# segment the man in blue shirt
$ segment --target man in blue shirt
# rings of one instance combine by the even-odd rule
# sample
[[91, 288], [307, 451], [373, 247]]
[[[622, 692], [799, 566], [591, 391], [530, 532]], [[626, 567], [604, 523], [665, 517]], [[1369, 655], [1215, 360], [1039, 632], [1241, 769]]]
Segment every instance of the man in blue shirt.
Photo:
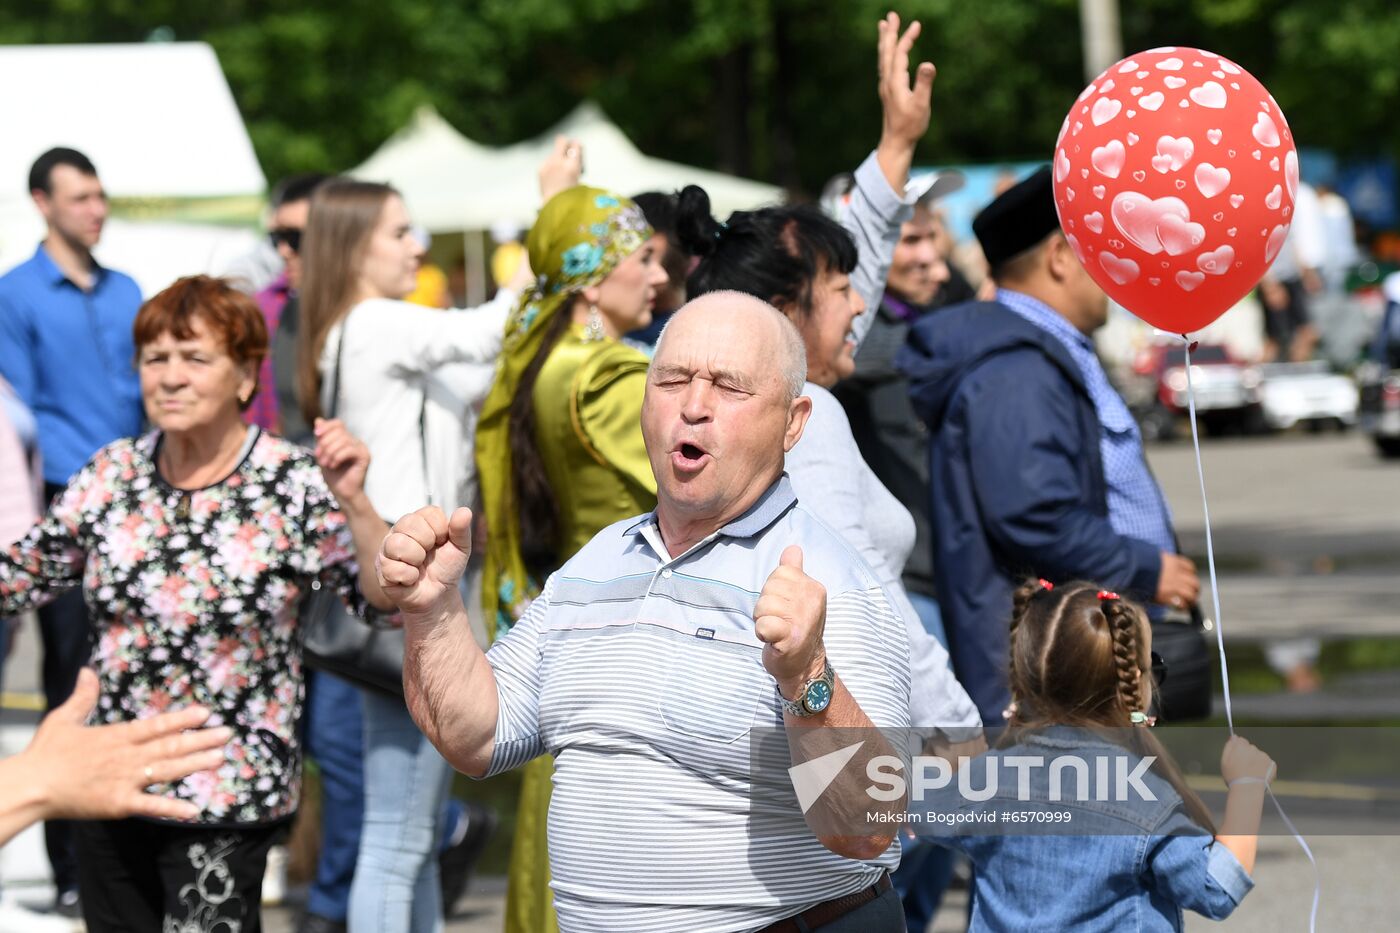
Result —
[[[0, 278], [0, 372], [36, 417], [47, 498], [61, 493], [68, 480], [98, 450], [115, 439], [140, 433], [143, 415], [139, 382], [134, 366], [133, 323], [142, 298], [132, 278], [99, 265], [92, 256], [108, 213], [106, 196], [93, 165], [81, 152], [57, 147], [41, 155], [30, 170], [29, 185], [34, 202], [47, 223], [47, 234], [31, 258]], [[40, 627], [44, 650], [43, 681], [49, 710], [61, 705], [72, 692], [79, 671], [90, 657], [91, 635], [82, 594], [76, 590], [39, 610]], [[76, 866], [68, 824], [49, 822], [45, 833], [62, 913], [78, 916]]]
[[955, 672], [989, 724], [999, 724], [1010, 698], [1005, 677], [1012, 588], [1023, 577], [1091, 580], [1144, 601], [1183, 610], [1194, 604], [1200, 592], [1194, 563], [1177, 553], [1168, 507], [1146, 463], [1139, 430], [1096, 357], [1090, 335], [1107, 321], [1107, 298], [1084, 269], [1058, 225], [1049, 169], [1043, 169], [1002, 194], [973, 223], [998, 288], [995, 301], [963, 304], [914, 323], [895, 364], [910, 377], [910, 400], [931, 431], [930, 472], [935, 574]]

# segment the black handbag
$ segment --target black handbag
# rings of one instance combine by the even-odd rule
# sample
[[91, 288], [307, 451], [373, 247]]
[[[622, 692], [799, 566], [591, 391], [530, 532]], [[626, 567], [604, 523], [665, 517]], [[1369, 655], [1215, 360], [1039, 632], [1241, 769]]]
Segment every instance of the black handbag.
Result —
[[1152, 649], [1163, 659], [1167, 675], [1155, 691], [1155, 710], [1163, 723], [1173, 723], [1208, 718], [1211, 712], [1213, 696], [1212, 659], [1200, 608], [1193, 607], [1188, 619], [1177, 616], [1151, 621]]
[[[402, 675], [405, 639], [402, 627], [388, 624], [387, 619], [371, 610], [368, 618], [361, 618], [350, 612], [334, 589], [315, 579], [300, 608], [299, 620], [304, 640], [304, 658], [308, 666], [334, 674], [362, 687], [399, 697], [403, 696]], [[341, 338], [337, 348], [329, 395], [328, 416], [334, 418], [338, 407], [338, 392], [344, 329], [342, 324]], [[423, 412], [419, 412], [420, 441], [423, 445], [425, 480], [426, 476], [426, 447]]]

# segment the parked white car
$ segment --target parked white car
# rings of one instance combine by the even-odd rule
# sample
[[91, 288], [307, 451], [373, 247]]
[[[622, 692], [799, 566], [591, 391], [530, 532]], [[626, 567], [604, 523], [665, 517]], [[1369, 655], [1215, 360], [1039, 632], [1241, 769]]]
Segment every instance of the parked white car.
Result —
[[1265, 424], [1273, 430], [1286, 430], [1300, 424], [1315, 426], [1334, 425], [1344, 430], [1356, 425], [1359, 393], [1355, 383], [1350, 377], [1333, 373], [1326, 361], [1318, 360], [1301, 363], [1272, 363], [1259, 366], [1261, 377], [1260, 396]]

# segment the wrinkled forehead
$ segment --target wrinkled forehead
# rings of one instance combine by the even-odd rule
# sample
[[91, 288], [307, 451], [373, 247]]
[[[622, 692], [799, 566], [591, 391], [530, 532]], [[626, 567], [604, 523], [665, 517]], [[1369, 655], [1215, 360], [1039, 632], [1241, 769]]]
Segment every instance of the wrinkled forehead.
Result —
[[741, 380], [758, 390], [771, 381], [776, 385], [780, 380], [782, 346], [776, 324], [757, 314], [708, 313], [698, 312], [678, 314], [667, 328], [652, 364], [653, 372], [679, 372], [711, 379], [720, 374]]

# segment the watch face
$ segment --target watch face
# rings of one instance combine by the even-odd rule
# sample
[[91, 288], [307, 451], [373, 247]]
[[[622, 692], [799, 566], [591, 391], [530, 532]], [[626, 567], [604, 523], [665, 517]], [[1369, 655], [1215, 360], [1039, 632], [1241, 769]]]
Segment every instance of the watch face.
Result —
[[819, 713], [826, 709], [832, 698], [832, 688], [830, 684], [822, 679], [809, 684], [803, 699], [803, 704], [810, 713]]

